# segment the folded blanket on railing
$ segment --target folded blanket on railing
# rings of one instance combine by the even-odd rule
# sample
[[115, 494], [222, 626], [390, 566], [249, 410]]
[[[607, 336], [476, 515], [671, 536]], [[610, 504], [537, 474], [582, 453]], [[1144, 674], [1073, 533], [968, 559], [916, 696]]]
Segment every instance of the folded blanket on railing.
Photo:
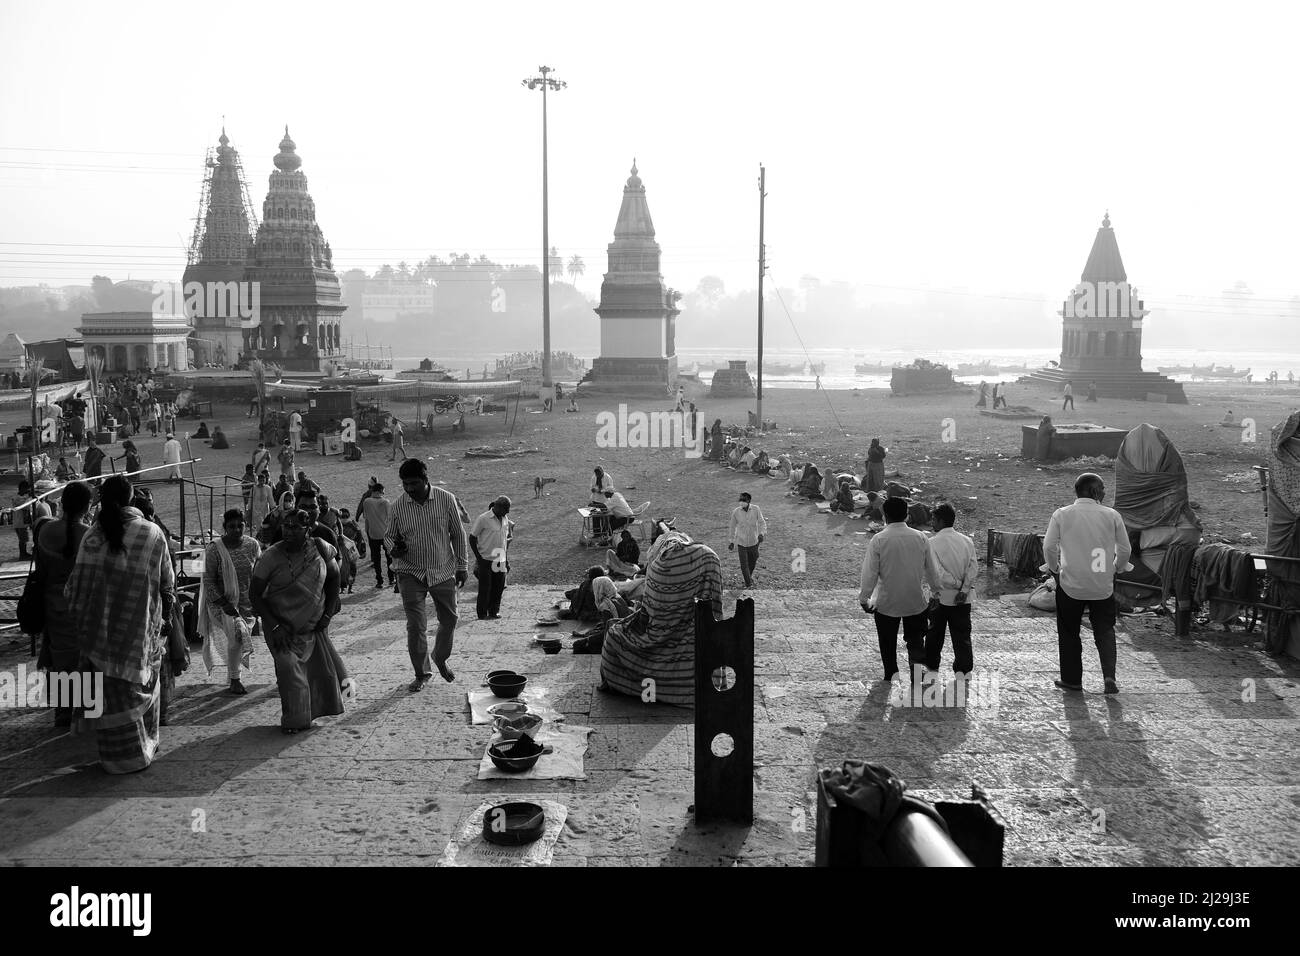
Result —
[[1198, 604], [1209, 603], [1211, 622], [1226, 623], [1238, 613], [1240, 605], [1254, 600], [1254, 562], [1248, 553], [1222, 543], [1198, 546], [1193, 557], [1193, 576], [1195, 580], [1195, 599]]
[[1036, 576], [1044, 562], [1042, 542], [1037, 534], [1001, 532], [1002, 552], [1010, 571], [1017, 574]]

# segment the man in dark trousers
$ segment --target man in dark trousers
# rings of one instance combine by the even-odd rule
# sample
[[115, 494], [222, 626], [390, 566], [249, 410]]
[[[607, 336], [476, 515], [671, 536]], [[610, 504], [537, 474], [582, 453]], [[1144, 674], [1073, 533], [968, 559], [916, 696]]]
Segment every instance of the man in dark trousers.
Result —
[[968, 677], [973, 669], [971, 606], [972, 589], [978, 574], [978, 561], [975, 546], [970, 537], [955, 530], [956, 512], [949, 503], [941, 503], [932, 511], [935, 533], [929, 542], [928, 579], [932, 595], [929, 610], [929, 625], [925, 643], [925, 663], [927, 671], [933, 674], [938, 672], [946, 630], [951, 632], [953, 651], [953, 670], [960, 677]]
[[[416, 675], [408, 689], [416, 693], [429, 684], [434, 666], [448, 683], [456, 678], [448, 663], [452, 648], [457, 615], [457, 591], [468, 579], [468, 551], [463, 510], [453, 493], [430, 484], [424, 460], [409, 457], [399, 468], [404, 492], [393, 505], [390, 524], [385, 541], [391, 551], [407, 623], [408, 652]], [[427, 638], [426, 596], [432, 599], [439, 624], [431, 656]]]
[[1057, 579], [1056, 608], [1060, 678], [1053, 683], [1065, 691], [1082, 691], [1083, 668], [1080, 630], [1083, 613], [1086, 607], [1099, 655], [1106, 694], [1117, 694], [1114, 576], [1117, 571], [1128, 570], [1131, 545], [1123, 520], [1117, 511], [1102, 504], [1106, 489], [1100, 476], [1085, 472], [1075, 482], [1076, 502], [1055, 511], [1050, 520], [1043, 545], [1047, 567]]
[[887, 526], [869, 541], [861, 573], [860, 604], [867, 613], [874, 614], [885, 681], [891, 681], [897, 671], [897, 635], [901, 623], [908, 654], [909, 679], [918, 686], [922, 678], [927, 601], [922, 589], [931, 547], [923, 532], [907, 527], [908, 507], [906, 499], [894, 497], [886, 500], [882, 509]]
[[507, 551], [514, 524], [508, 516], [511, 505], [509, 497], [501, 496], [491, 503], [489, 510], [479, 515], [471, 526], [468, 540], [477, 562], [474, 574], [478, 579], [477, 614], [480, 620], [500, 618], [500, 607], [508, 570]]
[[396, 587], [396, 580], [392, 567], [392, 556], [388, 551], [384, 539], [388, 532], [391, 519], [391, 501], [385, 497], [383, 483], [374, 483], [360, 503], [359, 512], [364, 518], [366, 537], [368, 542], [372, 564], [376, 577], [376, 588], [382, 588], [384, 584], [384, 561], [387, 563], [389, 586]]

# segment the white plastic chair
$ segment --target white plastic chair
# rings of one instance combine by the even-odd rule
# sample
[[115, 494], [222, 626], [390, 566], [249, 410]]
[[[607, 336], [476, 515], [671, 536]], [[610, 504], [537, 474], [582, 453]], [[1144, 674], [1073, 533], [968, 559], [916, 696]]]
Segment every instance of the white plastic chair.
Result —
[[648, 501], [633, 509], [633, 517], [631, 523], [638, 526], [640, 538], [644, 541], [649, 539], [651, 529], [653, 525], [653, 519], [644, 517], [652, 503]]

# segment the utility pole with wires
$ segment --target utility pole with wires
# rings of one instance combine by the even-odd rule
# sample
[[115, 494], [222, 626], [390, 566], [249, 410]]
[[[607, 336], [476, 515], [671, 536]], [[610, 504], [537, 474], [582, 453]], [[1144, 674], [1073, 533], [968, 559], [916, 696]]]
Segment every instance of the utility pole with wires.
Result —
[[759, 191], [760, 195], [758, 299], [757, 387], [756, 391], [757, 401], [757, 423], [761, 433], [763, 426], [762, 403], [763, 359], [763, 291], [765, 268], [764, 222], [765, 202], [765, 169], [760, 163]]
[[540, 87], [542, 91], [542, 189], [543, 211], [542, 219], [543, 237], [542, 263], [543, 325], [542, 385], [544, 389], [552, 389], [551, 360], [549, 292], [551, 254], [548, 229], [548, 171], [547, 148], [547, 90], [559, 91], [567, 86], [566, 82], [553, 79], [548, 75], [554, 70], [547, 66], [539, 66], [539, 76], [524, 79], [521, 84], [532, 90]]

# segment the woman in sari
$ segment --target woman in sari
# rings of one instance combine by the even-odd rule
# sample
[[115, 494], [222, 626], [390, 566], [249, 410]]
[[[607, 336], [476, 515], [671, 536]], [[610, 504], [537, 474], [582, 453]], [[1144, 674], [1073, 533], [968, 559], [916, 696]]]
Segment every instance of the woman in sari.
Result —
[[839, 493], [839, 484], [835, 473], [829, 466], [822, 478], [821, 495], [824, 500], [831, 502], [835, 500]]
[[565, 592], [565, 596], [570, 600], [570, 607], [557, 615], [560, 619], [593, 622], [599, 620], [599, 614], [596, 608], [592, 592], [592, 583], [595, 579], [606, 575], [606, 569], [602, 566], [593, 566], [588, 569], [582, 582], [578, 587]]
[[279, 500], [279, 507], [272, 511], [264, 518], [258, 533], [258, 540], [264, 547], [268, 546], [278, 538], [281, 526], [285, 518], [295, 510], [295, 498], [293, 492], [290, 490], [283, 493]]
[[711, 427], [710, 438], [709, 456], [711, 460], [717, 461], [722, 459], [724, 452], [724, 443], [722, 427], [720, 418], [717, 418]]
[[812, 499], [821, 497], [822, 475], [814, 464], [808, 463], [803, 472], [798, 487], [798, 492], [800, 496]]
[[83, 682], [92, 674], [102, 678], [102, 697], [77, 730], [93, 729], [96, 733], [101, 765], [108, 773], [127, 773], [145, 769], [152, 763], [159, 741], [160, 699], [160, 668], [165, 649], [162, 631], [174, 600], [174, 572], [164, 533], [128, 503], [134, 494], [130, 480], [116, 474], [103, 481], [100, 493], [100, 510], [94, 526], [85, 535], [64, 593], [77, 627]]
[[880, 445], [880, 438], [873, 438], [869, 447], [866, 459], [865, 488], [867, 492], [882, 490], [885, 484], [884, 463], [887, 454], [887, 449]]
[[260, 616], [274, 664], [282, 709], [281, 730], [290, 735], [310, 728], [315, 717], [342, 715], [344, 686], [350, 682], [345, 668], [328, 636], [328, 627], [339, 606], [339, 570], [336, 548], [308, 535], [314, 522], [306, 512], [300, 510], [289, 513], [282, 521], [283, 540], [265, 550], [251, 573], [250, 597], [253, 610]]
[[257, 477], [256, 482], [250, 491], [246, 526], [256, 532], [275, 506], [268, 472], [264, 470]]
[[683, 533], [668, 530], [655, 541], [640, 604], [631, 616], [610, 624], [604, 639], [601, 661], [602, 689], [637, 697], [654, 702], [689, 705], [694, 703], [695, 600], [708, 601], [715, 616], [721, 616], [722, 578], [719, 557], [710, 547], [694, 542]]
[[130, 473], [134, 473], [140, 471], [142, 466], [138, 451], [132, 440], [128, 439], [122, 442], [123, 454], [113, 460], [125, 458], [125, 472]]
[[[34, 553], [35, 566], [44, 574], [45, 625], [40, 663], [45, 670], [54, 673], [68, 673], [76, 671], [80, 656], [77, 631], [72, 611], [64, 595], [64, 589], [74, 567], [80, 543], [89, 529], [89, 510], [92, 498], [90, 487], [81, 481], [66, 485], [61, 496], [62, 519], [44, 521], [37, 530]], [[71, 707], [58, 707], [55, 712], [55, 728], [69, 728], [73, 713]]]
[[602, 652], [604, 639], [611, 625], [627, 616], [629, 612], [629, 603], [619, 592], [616, 583], [608, 576], [599, 576], [591, 580], [591, 599], [595, 606], [597, 625], [574, 642], [573, 653], [578, 654], [598, 654]]
[[206, 549], [198, 612], [198, 630], [204, 636], [202, 658], [207, 675], [211, 676], [216, 660], [226, 661], [230, 694], [247, 695], [241, 680], [241, 667], [249, 669], [253, 645], [252, 638], [257, 631], [257, 623], [251, 603], [250, 591], [252, 572], [262, 550], [256, 540], [245, 536], [243, 512], [239, 509], [230, 509], [223, 515], [223, 535]]

